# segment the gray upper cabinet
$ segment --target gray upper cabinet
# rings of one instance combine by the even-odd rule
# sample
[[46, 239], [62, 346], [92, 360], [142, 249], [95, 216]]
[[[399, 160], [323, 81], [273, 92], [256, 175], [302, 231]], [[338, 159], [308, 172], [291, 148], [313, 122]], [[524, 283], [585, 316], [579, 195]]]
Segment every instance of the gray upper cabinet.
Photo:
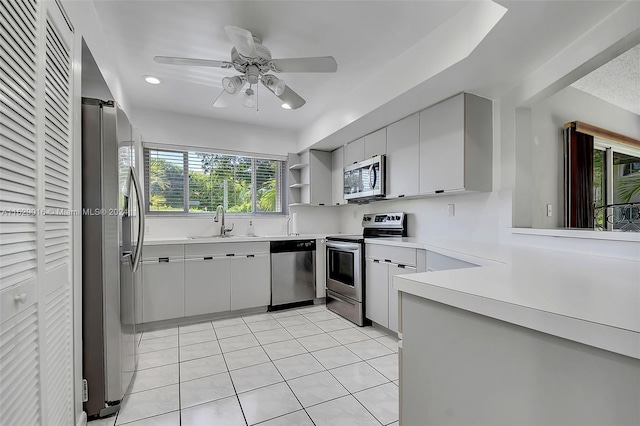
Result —
[[442, 193], [472, 191], [491, 191], [492, 181], [492, 101], [471, 94], [463, 93], [446, 100], [420, 112], [420, 169], [419, 192], [426, 195]]
[[301, 202], [304, 204], [317, 205], [330, 205], [332, 201], [331, 181], [332, 177], [332, 156], [331, 152], [314, 150], [310, 150], [301, 154], [301, 161], [309, 166], [301, 170], [301, 181], [305, 184], [301, 189]]
[[344, 176], [344, 156], [345, 148], [341, 147], [331, 152], [332, 168], [331, 174], [332, 190], [332, 195], [331, 200], [333, 205], [342, 205], [347, 203], [344, 197], [344, 186], [343, 182]]
[[419, 154], [420, 132], [420, 125], [419, 114], [415, 113], [387, 127], [386, 162], [387, 178], [387, 198], [391, 198], [415, 195], [419, 193], [419, 176], [420, 158]]
[[365, 159], [365, 138], [363, 137], [347, 144], [345, 147], [344, 162], [345, 166], [351, 165], [351, 164], [359, 162]]
[[377, 131], [365, 136], [364, 139], [364, 155], [363, 159], [367, 159], [377, 155], [383, 155], [387, 153], [387, 128], [382, 128]]

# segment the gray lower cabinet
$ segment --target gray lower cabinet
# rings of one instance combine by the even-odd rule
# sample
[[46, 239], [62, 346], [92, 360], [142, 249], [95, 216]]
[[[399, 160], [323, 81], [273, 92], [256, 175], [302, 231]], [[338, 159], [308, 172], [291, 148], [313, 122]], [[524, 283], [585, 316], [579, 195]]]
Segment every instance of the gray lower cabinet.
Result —
[[412, 266], [400, 265], [377, 259], [366, 259], [366, 294], [365, 298], [366, 316], [370, 320], [395, 332], [399, 331], [398, 323], [399, 325], [398, 293], [393, 286], [393, 276], [398, 275], [416, 273], [416, 268]]
[[143, 322], [149, 322], [184, 317], [185, 313], [184, 298], [184, 260], [172, 258], [158, 258], [155, 260], [144, 260], [142, 264], [143, 290], [142, 288], [143, 300]]
[[233, 310], [270, 305], [271, 292], [270, 283], [270, 255], [265, 253], [261, 254], [238, 255], [234, 256], [230, 259], [231, 265], [231, 309]]
[[226, 257], [220, 257], [206, 256], [200, 258], [185, 260], [185, 315], [188, 316], [220, 312], [226, 311], [230, 310], [231, 290], [231, 267], [230, 260]]
[[145, 247], [143, 252], [142, 275], [142, 319], [143, 323], [193, 316], [219, 313], [232, 310], [262, 307], [270, 305], [271, 291], [269, 242], [246, 243], [242, 242], [226, 242], [214, 243], [178, 245], [161, 245]]
[[397, 275], [409, 274], [416, 273], [416, 268], [411, 266], [388, 264], [388, 319], [389, 323], [388, 328], [393, 331], [398, 332], [399, 330], [399, 299], [398, 292], [393, 285], [393, 277]]
[[394, 247], [371, 243], [366, 243], [365, 296], [365, 316], [372, 321], [395, 332], [399, 332], [401, 328], [399, 322], [399, 303], [398, 292], [393, 286], [393, 276], [408, 274], [425, 271], [425, 250], [418, 250], [413, 248], [399, 247]]
[[385, 327], [389, 328], [389, 312], [388, 265], [383, 261], [376, 259], [372, 259], [366, 258], [366, 282], [365, 305], [365, 314], [367, 318], [376, 323]]

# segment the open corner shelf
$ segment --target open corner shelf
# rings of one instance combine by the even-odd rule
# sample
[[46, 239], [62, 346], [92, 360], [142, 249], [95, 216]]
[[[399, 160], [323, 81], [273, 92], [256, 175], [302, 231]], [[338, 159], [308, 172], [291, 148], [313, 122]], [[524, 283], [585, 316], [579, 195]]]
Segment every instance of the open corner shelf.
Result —
[[300, 163], [298, 164], [294, 164], [289, 167], [290, 170], [298, 170], [306, 168], [309, 165], [305, 163]]

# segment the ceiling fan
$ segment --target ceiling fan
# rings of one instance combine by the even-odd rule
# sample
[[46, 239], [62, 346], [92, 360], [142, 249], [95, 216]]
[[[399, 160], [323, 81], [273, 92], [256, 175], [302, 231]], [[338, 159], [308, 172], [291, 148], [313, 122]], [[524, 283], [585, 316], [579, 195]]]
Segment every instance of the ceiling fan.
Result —
[[248, 30], [233, 26], [225, 26], [224, 28], [234, 46], [231, 50], [231, 61], [210, 60], [159, 56], [154, 57], [155, 62], [165, 64], [212, 67], [227, 69], [233, 68], [243, 74], [239, 76], [227, 77], [222, 78], [223, 90], [214, 103], [215, 106], [225, 94], [234, 95], [240, 92], [247, 82], [249, 86], [245, 93], [243, 104], [249, 107], [255, 106], [256, 98], [253, 86], [258, 84], [259, 82], [283, 101], [283, 108], [290, 109], [298, 109], [307, 102], [287, 85], [284, 81], [269, 72], [337, 72], [337, 63], [332, 56], [319, 57], [272, 59], [270, 51], [262, 44], [261, 39], [255, 36]]

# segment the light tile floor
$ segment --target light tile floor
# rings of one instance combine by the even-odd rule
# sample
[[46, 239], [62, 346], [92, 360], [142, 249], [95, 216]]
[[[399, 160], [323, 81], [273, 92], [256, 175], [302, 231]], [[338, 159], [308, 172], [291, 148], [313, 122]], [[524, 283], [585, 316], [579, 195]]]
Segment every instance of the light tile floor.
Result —
[[358, 327], [327, 310], [323, 304], [301, 308], [144, 332], [140, 344], [139, 366], [130, 394], [126, 395], [122, 409], [117, 416], [90, 422], [90, 426], [249, 425], [328, 425], [332, 426], [369, 425], [398, 425], [398, 372], [397, 339], [374, 327]]

